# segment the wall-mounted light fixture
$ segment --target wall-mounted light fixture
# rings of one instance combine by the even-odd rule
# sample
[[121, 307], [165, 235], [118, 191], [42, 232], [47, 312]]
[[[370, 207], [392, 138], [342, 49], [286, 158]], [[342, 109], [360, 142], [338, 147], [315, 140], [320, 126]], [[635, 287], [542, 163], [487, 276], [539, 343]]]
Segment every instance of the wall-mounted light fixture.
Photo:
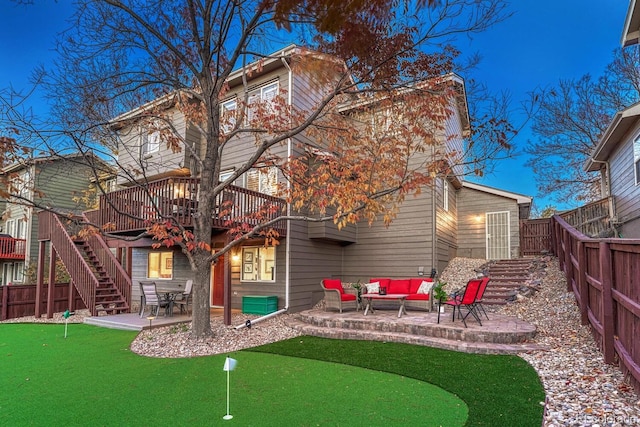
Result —
[[481, 222], [482, 220], [482, 219], [481, 215], [476, 215], [475, 217], [475, 221], [477, 222]]

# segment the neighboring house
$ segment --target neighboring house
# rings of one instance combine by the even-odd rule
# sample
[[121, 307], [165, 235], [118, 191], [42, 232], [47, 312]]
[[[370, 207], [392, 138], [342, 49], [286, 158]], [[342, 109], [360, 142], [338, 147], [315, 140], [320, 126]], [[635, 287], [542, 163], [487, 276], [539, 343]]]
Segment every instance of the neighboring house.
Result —
[[38, 216], [33, 213], [39, 209], [29, 206], [31, 202], [42, 207], [52, 207], [63, 211], [80, 213], [88, 207], [78, 204], [77, 198], [83, 196], [90, 186], [92, 169], [83, 162], [82, 157], [75, 155], [60, 157], [35, 157], [10, 166], [3, 170], [1, 174], [10, 176], [12, 189], [11, 193], [20, 196], [0, 201], [1, 214], [0, 223], [1, 232], [0, 239], [0, 279], [2, 285], [27, 283], [28, 278], [25, 274], [31, 263], [38, 259]]
[[[340, 277], [347, 281], [366, 280], [374, 276], [407, 277], [428, 276], [434, 267], [440, 273], [451, 259], [459, 255], [484, 258], [489, 254], [503, 259], [518, 255], [518, 218], [527, 216], [531, 198], [463, 182], [464, 171], [456, 165], [451, 176], [436, 177], [435, 184], [416, 197], [408, 197], [391, 225], [387, 227], [380, 223], [351, 225], [340, 230], [332, 223], [290, 222], [279, 226], [281, 245], [265, 248], [263, 239], [255, 239], [232, 251], [211, 267], [211, 306], [222, 306], [225, 280], [230, 282], [232, 308], [241, 308], [243, 295], [278, 295], [278, 306], [294, 312], [310, 308], [323, 297], [320, 280], [329, 277]], [[128, 210], [139, 217], [152, 204], [188, 228], [193, 226], [192, 208], [200, 186], [192, 158], [204, 150], [204, 143], [194, 124], [188, 122], [174, 105], [175, 94], [163, 97], [115, 119], [112, 126], [120, 135], [118, 162], [124, 171], [139, 171], [138, 175], [120, 176], [118, 184], [126, 186], [101, 198], [100, 210], [89, 214], [97, 223], [112, 224], [111, 233], [137, 237], [147, 225], [124, 214]], [[294, 46], [274, 54], [250, 74], [248, 120], [252, 118], [251, 102], [266, 102], [281, 95], [295, 110], [311, 109], [322, 95], [322, 86], [300, 67], [291, 67], [290, 59], [305, 53]], [[151, 236], [126, 240], [110, 239], [108, 244], [118, 252], [131, 279], [129, 286], [130, 302], [139, 300], [139, 281], [155, 280], [162, 289], [182, 284], [194, 277], [186, 257], [178, 247], [153, 248]], [[229, 225], [224, 220], [238, 211], [246, 212], [267, 202], [286, 209], [285, 201], [274, 197], [278, 183], [285, 183], [277, 168], [262, 170], [251, 170], [237, 178], [221, 197], [220, 204], [228, 200], [231, 212], [214, 212], [212, 247], [214, 251], [227, 243]], [[464, 140], [469, 134], [469, 121], [463, 80], [452, 74], [444, 79], [455, 87], [457, 96], [450, 100], [452, 113], [443, 127], [441, 149], [450, 155], [463, 152]], [[249, 136], [234, 140], [225, 147], [220, 181], [226, 180], [253, 153], [255, 141]], [[160, 107], [179, 138], [182, 150], [176, 152], [160, 142], [157, 132], [163, 132], [163, 123], [156, 123], [152, 132], [142, 124], [146, 112]], [[235, 114], [244, 90], [242, 69], [229, 76], [229, 93], [222, 105], [223, 126], [230, 128], [235, 124]], [[302, 155], [308, 148], [321, 150], [323, 144], [300, 134], [272, 151], [281, 157]], [[131, 178], [149, 181], [148, 192], [131, 182]], [[345, 107], [341, 113], [350, 114], [358, 108]], [[486, 222], [488, 228], [483, 231], [477, 228]], [[481, 223], [466, 220], [481, 217]]]
[[611, 222], [620, 237], [631, 238], [640, 238], [640, 103], [637, 103], [617, 113], [595, 147], [585, 165], [585, 170], [591, 172], [600, 172], [601, 178], [601, 192], [604, 197], [613, 196], [613, 204], [611, 216]]

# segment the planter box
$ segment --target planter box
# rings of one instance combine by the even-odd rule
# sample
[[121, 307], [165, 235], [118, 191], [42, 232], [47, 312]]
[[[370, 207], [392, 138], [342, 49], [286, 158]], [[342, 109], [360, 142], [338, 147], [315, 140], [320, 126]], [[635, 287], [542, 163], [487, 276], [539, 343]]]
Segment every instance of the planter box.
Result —
[[245, 314], [259, 314], [263, 315], [272, 313], [276, 311], [278, 307], [277, 296], [242, 296], [242, 312]]

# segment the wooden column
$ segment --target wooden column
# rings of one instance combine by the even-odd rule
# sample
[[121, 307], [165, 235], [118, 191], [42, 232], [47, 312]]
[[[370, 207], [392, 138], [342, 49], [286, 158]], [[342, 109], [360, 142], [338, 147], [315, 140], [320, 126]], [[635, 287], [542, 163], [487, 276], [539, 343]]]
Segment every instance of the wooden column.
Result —
[[50, 250], [49, 278], [48, 282], [47, 303], [47, 318], [53, 318], [54, 302], [55, 276], [55, 266], [57, 257], [57, 253], [52, 244]]
[[224, 264], [224, 324], [228, 326], [231, 325], [231, 273], [230, 252], [222, 256]]
[[42, 315], [42, 291], [44, 279], [45, 258], [46, 250], [46, 241], [40, 241], [39, 244], [38, 258], [37, 271], [36, 290], [35, 309], [35, 317], [38, 318]]

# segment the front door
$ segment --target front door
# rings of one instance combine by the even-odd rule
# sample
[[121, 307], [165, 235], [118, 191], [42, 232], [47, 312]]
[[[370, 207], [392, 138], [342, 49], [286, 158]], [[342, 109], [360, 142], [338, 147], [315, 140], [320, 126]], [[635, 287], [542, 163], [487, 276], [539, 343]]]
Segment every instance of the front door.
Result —
[[211, 306], [224, 306], [224, 270], [225, 266], [224, 255], [223, 255], [218, 258], [216, 263], [212, 265], [211, 270]]
[[505, 211], [503, 212], [494, 212], [486, 214], [486, 231], [487, 259], [492, 260], [510, 259], [510, 211]]

